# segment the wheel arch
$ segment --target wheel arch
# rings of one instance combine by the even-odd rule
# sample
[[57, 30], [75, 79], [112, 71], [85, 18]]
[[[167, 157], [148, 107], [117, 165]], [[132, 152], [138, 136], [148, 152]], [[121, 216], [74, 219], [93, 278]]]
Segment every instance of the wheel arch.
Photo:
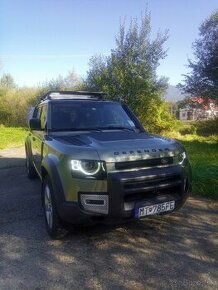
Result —
[[42, 187], [42, 191], [43, 189], [43, 180], [44, 180], [46, 176], [48, 176], [51, 182], [52, 187], [53, 189], [55, 202], [57, 207], [58, 212], [59, 214], [61, 206], [65, 200], [65, 197], [62, 183], [61, 178], [59, 174], [57, 166], [58, 166], [56, 161], [51, 157], [53, 156], [47, 156], [43, 158], [41, 166]]
[[31, 143], [29, 136], [27, 136], [25, 140], [25, 146], [26, 154], [30, 155], [29, 154], [33, 151], [31, 151], [31, 146], [30, 141]]

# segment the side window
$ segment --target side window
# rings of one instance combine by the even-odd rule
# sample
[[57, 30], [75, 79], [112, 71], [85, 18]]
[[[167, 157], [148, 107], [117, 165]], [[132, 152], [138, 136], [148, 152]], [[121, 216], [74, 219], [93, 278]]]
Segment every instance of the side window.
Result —
[[47, 106], [45, 105], [40, 108], [42, 110], [40, 110], [41, 112], [40, 113], [41, 127], [43, 130], [46, 128], [47, 118]]
[[32, 117], [33, 118], [39, 118], [38, 115], [40, 111], [40, 108], [39, 107], [35, 107], [34, 110]]
[[36, 118], [39, 119], [40, 119], [42, 108], [43, 107], [38, 107], [37, 110]]
[[28, 111], [27, 118], [28, 121], [33, 118], [34, 118], [34, 114], [35, 108], [31, 106]]

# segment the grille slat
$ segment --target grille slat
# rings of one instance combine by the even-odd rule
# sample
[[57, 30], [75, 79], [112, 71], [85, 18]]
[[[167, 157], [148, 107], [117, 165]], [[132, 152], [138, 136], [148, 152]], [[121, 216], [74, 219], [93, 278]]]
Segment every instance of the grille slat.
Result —
[[138, 180], [137, 179], [133, 180], [127, 180], [123, 182], [123, 187], [125, 194], [125, 200], [128, 201], [138, 200], [146, 198], [150, 198], [154, 197], [158, 195], [177, 193], [181, 191], [182, 181], [181, 176], [178, 174], [169, 174], [171, 175], [159, 176], [159, 177], [152, 175], [154, 176], [146, 176], [142, 179]]
[[136, 186], [135, 184], [134, 188], [131, 188], [125, 187], [125, 191], [128, 195], [128, 193], [141, 192], [157, 190], [164, 188], [169, 188], [181, 185], [181, 181], [175, 181], [173, 182], [163, 183], [159, 184], [149, 185], [138, 185]]

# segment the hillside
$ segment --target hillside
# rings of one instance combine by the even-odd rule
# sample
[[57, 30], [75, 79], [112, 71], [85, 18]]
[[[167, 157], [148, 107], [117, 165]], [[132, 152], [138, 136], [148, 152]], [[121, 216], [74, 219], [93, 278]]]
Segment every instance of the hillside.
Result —
[[165, 100], [169, 102], [176, 102], [183, 99], [186, 96], [182, 94], [180, 89], [179, 89], [175, 86], [169, 85], [165, 95], [164, 96]]

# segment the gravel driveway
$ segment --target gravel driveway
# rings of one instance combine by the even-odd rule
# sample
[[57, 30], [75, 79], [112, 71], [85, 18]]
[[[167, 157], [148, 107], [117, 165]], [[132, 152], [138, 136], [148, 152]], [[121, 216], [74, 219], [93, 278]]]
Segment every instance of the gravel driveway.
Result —
[[48, 238], [45, 229], [40, 200], [40, 180], [29, 181], [25, 173], [23, 148], [19, 149], [0, 151], [0, 289], [138, 289], [218, 289], [218, 203], [204, 199], [190, 198], [184, 208], [178, 212], [167, 216], [149, 218], [139, 221], [117, 226], [105, 226], [101, 225], [90, 227], [83, 227], [72, 229], [68, 235], [61, 241], [53, 241]]

